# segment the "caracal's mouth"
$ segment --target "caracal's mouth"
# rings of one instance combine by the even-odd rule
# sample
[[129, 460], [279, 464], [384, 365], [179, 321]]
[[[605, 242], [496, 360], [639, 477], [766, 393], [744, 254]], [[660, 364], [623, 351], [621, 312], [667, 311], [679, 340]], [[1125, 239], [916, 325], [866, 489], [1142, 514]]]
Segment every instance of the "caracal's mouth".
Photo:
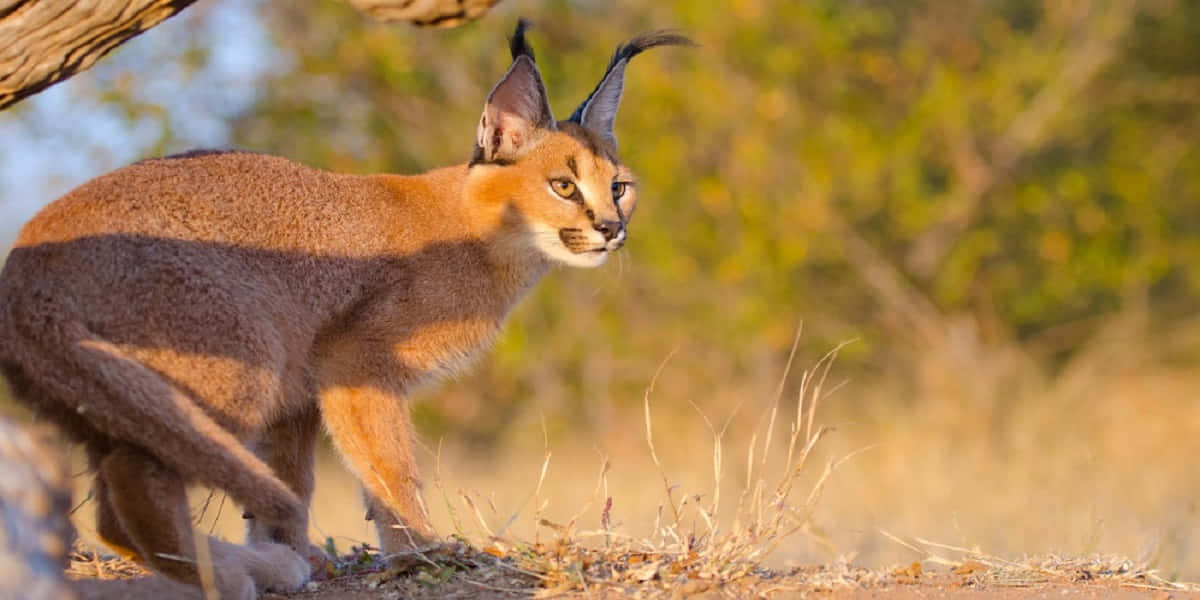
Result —
[[605, 251], [616, 251], [623, 247], [627, 237], [624, 229], [623, 228], [615, 238], [607, 242], [604, 248]]

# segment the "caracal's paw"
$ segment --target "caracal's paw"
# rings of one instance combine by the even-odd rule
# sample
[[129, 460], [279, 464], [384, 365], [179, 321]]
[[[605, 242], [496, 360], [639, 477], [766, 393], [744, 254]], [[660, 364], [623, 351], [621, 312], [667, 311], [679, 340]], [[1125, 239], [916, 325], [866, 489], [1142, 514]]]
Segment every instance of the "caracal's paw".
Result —
[[[258, 591], [254, 579], [243, 569], [235, 567], [219, 568], [216, 574], [216, 584], [217, 590], [222, 600], [256, 600]], [[201, 586], [187, 586], [190, 590], [189, 594], [181, 597], [187, 597], [198, 591], [205, 597], [207, 596]]]
[[312, 568], [309, 559], [302, 556], [286, 545], [270, 542], [260, 542], [249, 545], [248, 550], [255, 554], [255, 559], [247, 562], [247, 567], [251, 575], [261, 590], [288, 591], [297, 589], [309, 580]]

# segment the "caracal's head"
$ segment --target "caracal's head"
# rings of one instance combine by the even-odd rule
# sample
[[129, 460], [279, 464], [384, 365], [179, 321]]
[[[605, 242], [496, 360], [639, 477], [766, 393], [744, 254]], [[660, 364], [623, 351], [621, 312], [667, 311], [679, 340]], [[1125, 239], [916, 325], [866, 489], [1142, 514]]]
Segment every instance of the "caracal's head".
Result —
[[664, 30], [645, 34], [618, 47], [600, 83], [566, 121], [554, 119], [532, 51], [523, 37], [527, 22], [520, 20], [510, 45], [514, 63], [489, 95], [477, 131], [477, 139], [469, 170], [469, 188], [483, 201], [510, 213], [509, 226], [518, 228], [519, 241], [554, 262], [581, 267], [594, 267], [604, 263], [609, 253], [622, 247], [627, 237], [627, 227], [638, 197], [632, 172], [619, 161], [613, 126], [622, 91], [625, 68], [631, 57], [653, 46], [691, 44], [687, 38]]

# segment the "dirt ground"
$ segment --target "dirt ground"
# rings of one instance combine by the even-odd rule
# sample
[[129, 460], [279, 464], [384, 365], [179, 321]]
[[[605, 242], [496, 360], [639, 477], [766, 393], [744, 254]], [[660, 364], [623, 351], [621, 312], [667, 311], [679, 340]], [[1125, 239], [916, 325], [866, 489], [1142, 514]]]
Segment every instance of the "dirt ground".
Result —
[[746, 579], [727, 584], [693, 581], [679, 585], [644, 584], [636, 588], [596, 585], [588, 589], [558, 592], [529, 588], [503, 588], [478, 582], [459, 579], [436, 585], [397, 582], [372, 588], [362, 577], [348, 577], [313, 585], [307, 590], [290, 594], [269, 594], [264, 597], [273, 600], [295, 599], [364, 600], [391, 599], [476, 598], [489, 599], [534, 597], [547, 598], [686, 598], [705, 599], [728, 598], [816, 598], [849, 599], [889, 598], [902, 599], [955, 599], [1100, 598], [1120, 600], [1162, 600], [1200, 597], [1196, 592], [1137, 587], [1116, 582], [1044, 582], [1016, 585], [976, 582], [950, 575], [934, 575], [903, 583], [882, 581], [859, 585], [830, 586], [810, 583], [803, 575], [782, 574], [774, 577]]
[[[634, 554], [620, 556], [596, 555], [597, 561], [573, 560], [562, 569], [531, 570], [528, 563], [515, 556], [500, 557], [460, 544], [451, 544], [388, 566], [376, 553], [360, 550], [318, 567], [313, 578], [303, 589], [289, 593], [266, 593], [264, 600], [349, 600], [463, 598], [579, 598], [622, 599], [682, 598], [713, 599], [721, 598], [952, 599], [1085, 598], [1167, 600], [1200, 597], [1200, 587], [1167, 582], [1124, 561], [1101, 558], [1049, 558], [1002, 564], [966, 560], [956, 565], [931, 565], [919, 562], [884, 570], [872, 570], [843, 565], [817, 565], [782, 571], [755, 569], [720, 578], [705, 577], [705, 573], [678, 567], [680, 562]], [[77, 552], [69, 574], [78, 580], [146, 577], [146, 572], [136, 565], [113, 558], [100, 558], [86, 552]]]
[[868, 582], [820, 583], [811, 581], [803, 572], [744, 578], [727, 583], [698, 580], [682, 582], [649, 582], [636, 586], [592, 585], [585, 589], [557, 591], [528, 586], [529, 581], [477, 581], [464, 576], [437, 585], [410, 580], [392, 582], [374, 587], [363, 577], [347, 577], [310, 585], [307, 590], [285, 595], [271, 594], [264, 597], [271, 600], [298, 599], [361, 600], [386, 598], [390, 599], [477, 598], [491, 599], [535, 597], [544, 598], [597, 598], [614, 600], [628, 598], [816, 598], [849, 599], [887, 598], [904, 599], [955, 599], [1100, 598], [1120, 600], [1162, 600], [1200, 597], [1200, 593], [1112, 581], [1045, 581], [1017, 584], [1004, 584], [948, 574], [924, 575], [918, 578], [902, 580], [884, 578]]

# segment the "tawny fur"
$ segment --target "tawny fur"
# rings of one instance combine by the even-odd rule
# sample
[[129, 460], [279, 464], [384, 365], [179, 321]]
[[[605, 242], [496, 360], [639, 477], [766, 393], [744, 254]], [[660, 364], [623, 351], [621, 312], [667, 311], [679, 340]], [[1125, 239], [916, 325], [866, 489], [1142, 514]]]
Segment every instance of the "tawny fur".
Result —
[[418, 384], [461, 368], [494, 337], [511, 308], [554, 262], [593, 267], [621, 245], [636, 196], [629, 172], [616, 160], [613, 133], [552, 119], [531, 53], [521, 54], [515, 42], [513, 67], [488, 98], [473, 162], [414, 176], [332, 174], [265, 154], [205, 152], [138, 163], [90, 181], [47, 207], [23, 229], [0, 277], [0, 364], [17, 397], [85, 444], [97, 477], [98, 531], [112, 547], [183, 583], [200, 581], [184, 489], [190, 481], [224, 489], [245, 507], [250, 520], [246, 547], [209, 540], [222, 598], [250, 598], [260, 589], [296, 587], [307, 578], [307, 509], [313, 487], [313, 448], [322, 423], [363, 486], [385, 550], [391, 553], [421, 543], [433, 534], [420, 502], [406, 400]]

